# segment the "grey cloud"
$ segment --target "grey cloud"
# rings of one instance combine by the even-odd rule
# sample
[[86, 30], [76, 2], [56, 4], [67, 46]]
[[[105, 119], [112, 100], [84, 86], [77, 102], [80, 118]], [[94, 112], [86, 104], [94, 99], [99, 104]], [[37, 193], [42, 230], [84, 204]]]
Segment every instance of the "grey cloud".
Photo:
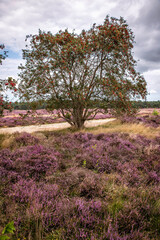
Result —
[[147, 61], [160, 62], [160, 46], [159, 49], [155, 50], [157, 49], [152, 49], [149, 51], [144, 52], [142, 55], [143, 58], [149, 60]]
[[[62, 0], [57, 1], [49, 0], [30, 0], [26, 1], [20, 0], [7, 0], [6, 2], [3, 0], [3, 4], [0, 1], [0, 12], [1, 18], [3, 22], [0, 23], [0, 30], [8, 35], [17, 33], [16, 34], [21, 41], [25, 34], [26, 35], [30, 33], [36, 33], [39, 28], [43, 30], [52, 30], [65, 28], [74, 29], [77, 31], [83, 30], [82, 29], [91, 27], [94, 22], [98, 23], [102, 23], [105, 17], [116, 2], [111, 2], [102, 0], [96, 1], [88, 1], [90, 0], [82, 1], [76, 1], [72, 0], [68, 1]], [[1, 5], [3, 5], [3, 10], [5, 14], [1, 14]], [[0, 38], [5, 39], [5, 34]], [[7, 27], [9, 31], [7, 34]]]
[[[133, 50], [135, 59], [139, 59], [137, 69], [142, 73], [147, 73], [156, 69], [160, 69], [160, 4], [160, 0], [112, 0], [114, 1], [106, 0], [62, 0], [0, 0], [0, 43], [3, 43], [13, 50], [18, 52], [25, 47], [25, 37], [29, 34], [36, 34], [39, 29], [52, 32], [53, 34], [62, 29], [68, 28], [70, 32], [75, 28], [75, 32], [79, 32], [83, 29], [89, 29], [93, 23], [102, 24], [107, 14], [111, 16], [119, 18], [121, 15], [126, 20], [135, 35], [136, 44]], [[154, 76], [153, 80], [159, 89], [160, 88]], [[7, 69], [11, 68], [11, 63]], [[146, 81], [149, 81], [148, 77]]]
[[153, 1], [147, 0], [145, 3], [144, 7], [141, 10], [140, 14], [141, 14], [137, 20], [137, 21], [141, 20], [141, 24], [142, 23], [147, 27], [149, 31], [153, 29], [159, 29], [160, 31], [160, 1], [158, 0], [151, 0]]
[[160, 60], [160, 13], [160, 2], [159, 0], [155, 0], [151, 1], [147, 0], [146, 2], [145, 0], [143, 5], [140, 9], [138, 18], [135, 19], [132, 23], [135, 30], [136, 39], [136, 43], [135, 50], [137, 57], [143, 60], [147, 63], [148, 61], [148, 67], [149, 69], [151, 65], [151, 69], [157, 68], [157, 65], [159, 68]]
[[136, 43], [133, 50], [135, 54], [135, 58], [140, 60], [139, 64], [138, 62], [139, 68], [142, 72], [159, 68], [160, 62], [160, 6], [160, 0], [130, 0], [126, 1], [122, 0], [119, 0], [117, 5], [114, 10], [114, 11], [117, 16], [122, 16], [126, 19], [129, 26], [133, 31], [135, 35], [135, 39]]
[[[154, 63], [159, 62], [160, 64], [160, 33], [158, 33], [156, 37], [154, 34], [155, 33], [152, 33], [152, 37], [149, 36], [151, 35], [146, 32], [146, 33], [142, 31], [142, 35], [141, 40], [139, 39], [135, 47], [135, 51], [138, 58], [148, 61], [148, 62], [151, 61]], [[140, 35], [137, 37], [140, 38]]]

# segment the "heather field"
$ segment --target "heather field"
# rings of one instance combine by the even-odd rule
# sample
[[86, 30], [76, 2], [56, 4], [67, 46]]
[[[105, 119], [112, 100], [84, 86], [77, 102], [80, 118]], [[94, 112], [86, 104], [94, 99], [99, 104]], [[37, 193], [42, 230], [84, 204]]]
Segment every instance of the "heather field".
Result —
[[[14, 111], [10, 112], [7, 110], [4, 111], [4, 117], [0, 118], [0, 127], [9, 127], [22, 126], [35, 125], [50, 124], [64, 122], [64, 119], [59, 117], [57, 109], [51, 112], [48, 112], [44, 109], [40, 109], [42, 110], [37, 110], [33, 112], [31, 110], [28, 114], [26, 110], [12, 110]], [[147, 125], [150, 125], [154, 127], [158, 127], [160, 123], [160, 109], [156, 109], [150, 108], [148, 109], [140, 109], [135, 117], [129, 118], [125, 117], [127, 118], [120, 119], [124, 122], [135, 122], [137, 123], [142, 122]], [[103, 110], [93, 118], [96, 119], [103, 119], [115, 117], [110, 113], [105, 114]], [[153, 115], [154, 111], [155, 111], [159, 114], [157, 115]], [[92, 114], [90, 118], [92, 119]]]
[[[40, 109], [42, 110], [31, 111], [28, 114], [26, 110], [14, 110], [11, 112], [10, 112], [6, 110], [4, 112], [4, 117], [2, 118], [0, 118], [0, 127], [9, 127], [22, 126], [35, 125], [50, 124], [64, 122], [64, 119], [59, 117], [57, 109], [51, 112], [48, 112], [44, 109]], [[98, 114], [93, 118], [96, 119], [102, 119], [111, 118], [112, 116], [112, 115], [108, 113], [106, 115], [102, 110], [102, 112]], [[91, 114], [91, 120], [92, 118], [93, 114], [92, 116]]]
[[149, 115], [148, 120], [146, 116], [137, 116], [137, 118], [125, 118], [108, 123], [104, 126], [85, 129], [82, 131], [72, 132], [70, 129], [53, 132], [42, 132], [32, 134], [24, 133], [17, 133], [10, 135], [0, 135], [1, 148], [0, 151], [0, 223], [1, 229], [9, 222], [13, 220], [16, 230], [11, 239], [16, 240], [42, 240], [129, 240], [160, 240], [160, 136], [159, 115]]

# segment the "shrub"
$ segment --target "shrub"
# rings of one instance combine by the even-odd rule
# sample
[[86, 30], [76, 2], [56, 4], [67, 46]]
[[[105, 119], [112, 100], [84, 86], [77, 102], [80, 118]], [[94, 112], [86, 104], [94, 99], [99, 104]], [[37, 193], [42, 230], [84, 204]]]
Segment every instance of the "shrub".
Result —
[[159, 114], [159, 113], [155, 108], [152, 113], [153, 116], [158, 116]]
[[5, 225], [9, 219], [13, 219], [16, 227], [15, 239], [19, 238], [23, 238], [39, 240], [44, 239], [72, 239], [81, 239], [104, 240], [108, 239], [121, 240], [136, 240], [140, 239], [151, 240], [158, 240], [160, 232], [159, 230], [160, 218], [159, 204], [160, 180], [160, 166], [159, 162], [160, 148], [160, 137], [151, 140], [141, 136], [131, 136], [128, 134], [100, 134], [96, 135], [84, 133], [67, 134], [53, 133], [46, 134], [45, 146], [41, 144], [27, 145], [34, 143], [35, 139], [30, 136], [16, 135], [17, 138], [25, 139], [23, 145], [17, 149], [6, 149], [0, 150], [0, 224]]
[[14, 177], [30, 178], [37, 179], [44, 178], [46, 174], [50, 174], [50, 172], [52, 172], [56, 171], [59, 167], [60, 158], [60, 154], [56, 151], [54, 149], [50, 149], [46, 148], [41, 145], [35, 145], [33, 146], [26, 146], [28, 147], [18, 149], [13, 152], [10, 151], [5, 149], [0, 152], [0, 175], [5, 179], [11, 180], [13, 176]]

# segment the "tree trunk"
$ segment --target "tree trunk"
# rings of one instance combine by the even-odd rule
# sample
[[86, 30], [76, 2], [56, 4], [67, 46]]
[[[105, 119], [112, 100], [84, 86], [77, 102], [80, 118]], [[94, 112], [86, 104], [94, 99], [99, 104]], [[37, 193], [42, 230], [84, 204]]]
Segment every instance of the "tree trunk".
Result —
[[3, 115], [3, 109], [0, 109], [0, 117], [4, 116]]
[[83, 118], [83, 114], [84, 108], [83, 108], [80, 106], [74, 109], [73, 110], [73, 120], [74, 128], [76, 129], [80, 129], [84, 128], [84, 125], [85, 119]]
[[83, 129], [84, 127], [84, 121], [83, 120], [79, 120], [74, 123], [74, 128], [77, 129]]

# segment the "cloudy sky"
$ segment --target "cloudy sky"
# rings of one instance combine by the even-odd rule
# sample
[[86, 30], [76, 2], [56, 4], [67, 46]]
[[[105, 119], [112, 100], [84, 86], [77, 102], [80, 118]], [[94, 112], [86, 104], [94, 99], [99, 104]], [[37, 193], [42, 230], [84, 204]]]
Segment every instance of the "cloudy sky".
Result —
[[53, 34], [57, 32], [61, 29], [63, 30], [67, 28], [71, 31], [75, 29], [75, 32], [79, 33], [83, 29], [89, 29], [94, 23], [98, 24], [102, 24], [107, 14], [113, 17], [119, 18], [121, 16], [125, 19], [134, 33], [136, 43], [133, 50], [134, 57], [138, 62], [138, 69], [147, 81], [149, 94], [146, 100], [160, 100], [160, 0], [89, 0], [12, 0], [0, 0], [0, 43], [5, 44], [6, 48], [9, 52], [7, 58], [0, 67], [0, 80], [11, 76], [17, 79], [18, 68], [19, 64], [23, 63], [22, 56], [22, 51], [25, 47], [25, 39], [26, 35], [38, 33], [38, 29], [52, 32]]

